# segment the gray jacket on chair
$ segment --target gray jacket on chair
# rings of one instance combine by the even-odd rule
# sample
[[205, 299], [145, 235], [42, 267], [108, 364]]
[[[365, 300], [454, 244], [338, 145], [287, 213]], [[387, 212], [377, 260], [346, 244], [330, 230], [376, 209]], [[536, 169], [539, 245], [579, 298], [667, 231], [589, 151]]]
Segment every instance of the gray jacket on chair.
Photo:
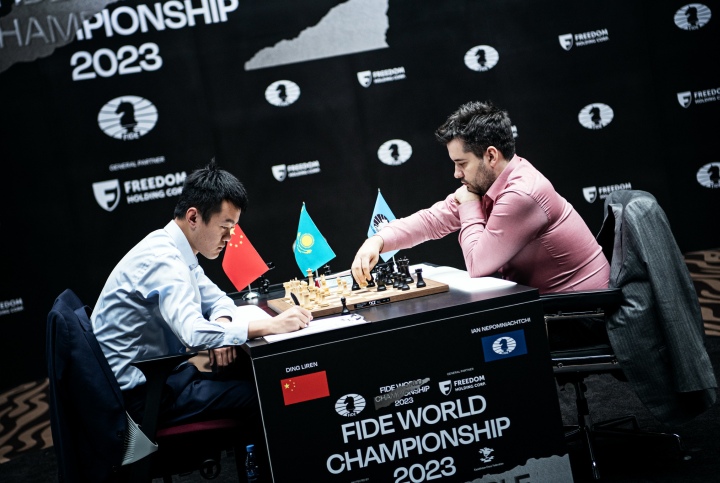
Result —
[[612, 247], [612, 254], [606, 253], [611, 262], [610, 287], [621, 288], [623, 295], [623, 304], [607, 321], [608, 335], [623, 372], [639, 398], [655, 418], [664, 423], [683, 423], [705, 411], [716, 401], [717, 383], [705, 346], [705, 334], [698, 298], [683, 256], [673, 236], [665, 213], [651, 194], [636, 190], [622, 190], [611, 193], [605, 202], [606, 215], [598, 239], [605, 248]]

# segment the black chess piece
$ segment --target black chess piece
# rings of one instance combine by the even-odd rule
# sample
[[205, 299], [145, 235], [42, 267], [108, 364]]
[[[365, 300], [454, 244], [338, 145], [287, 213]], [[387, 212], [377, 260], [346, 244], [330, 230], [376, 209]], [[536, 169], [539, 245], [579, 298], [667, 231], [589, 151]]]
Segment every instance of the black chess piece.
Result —
[[376, 285], [375, 281], [374, 280], [372, 272], [370, 275], [370, 279], [368, 280], [367, 281], [367, 287], [375, 287]]
[[400, 283], [401, 287], [403, 283], [409, 283], [413, 279], [409, 274], [409, 262], [407, 258], [403, 257], [397, 261], [397, 272], [401, 278]]
[[422, 274], [422, 270], [423, 269], [419, 268], [415, 270], [415, 271], [417, 278], [416, 287], [421, 288], [426, 286], [427, 285], [423, 278]]
[[346, 315], [350, 313], [350, 311], [347, 306], [346, 299], [345, 297], [341, 297], [342, 309], [341, 313], [342, 315]]
[[261, 285], [260, 292], [264, 294], [268, 294], [270, 290], [270, 280], [262, 276], [261, 281]]
[[405, 278], [405, 282], [409, 284], [414, 283], [414, 279], [412, 277], [410, 273], [409, 262], [406, 257], [405, 262], [403, 267], [403, 271]]
[[386, 291], [387, 289], [385, 285], [385, 282], [384, 277], [380, 276], [378, 276], [377, 279], [377, 290], [378, 292], [382, 291]]
[[400, 280], [400, 274], [397, 272], [396, 272], [392, 274], [393, 280], [393, 288], [397, 289], [400, 288], [401, 285]]
[[351, 290], [354, 291], [360, 290], [360, 287], [357, 281], [353, 278], [353, 283], [351, 287]]

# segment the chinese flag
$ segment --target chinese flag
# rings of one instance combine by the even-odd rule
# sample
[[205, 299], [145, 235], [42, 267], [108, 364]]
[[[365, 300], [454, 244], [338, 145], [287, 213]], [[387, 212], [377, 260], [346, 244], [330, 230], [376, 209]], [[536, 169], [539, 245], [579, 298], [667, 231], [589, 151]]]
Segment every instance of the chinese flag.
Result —
[[329, 389], [326, 375], [326, 371], [317, 372], [281, 380], [281, 384], [285, 406], [293, 404], [329, 396]]
[[263, 260], [244, 234], [237, 223], [232, 230], [231, 240], [227, 243], [222, 263], [223, 270], [238, 291], [244, 290], [247, 286], [268, 270], [268, 266]]

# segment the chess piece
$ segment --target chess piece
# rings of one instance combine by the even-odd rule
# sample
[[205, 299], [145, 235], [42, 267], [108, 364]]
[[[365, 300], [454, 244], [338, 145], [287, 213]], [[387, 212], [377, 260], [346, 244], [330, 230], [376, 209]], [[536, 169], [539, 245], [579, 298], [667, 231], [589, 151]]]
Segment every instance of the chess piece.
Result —
[[419, 268], [415, 270], [416, 276], [417, 278], [416, 287], [421, 288], [426, 286], [427, 285], [423, 278], [422, 274], [422, 270], [423, 269]]
[[392, 274], [393, 280], [393, 288], [395, 288], [397, 289], [401, 287], [400, 278], [400, 274], [397, 272], [396, 272]]
[[376, 285], [375, 281], [374, 280], [372, 273], [370, 274], [370, 278], [371, 279], [367, 280], [367, 287], [375, 287]]
[[353, 278], [353, 283], [351, 289], [353, 291], [355, 291], [360, 290], [360, 286], [357, 281]]
[[400, 258], [397, 262], [398, 273], [402, 276], [401, 283], [411, 283], [413, 282], [412, 278], [409, 273], [409, 260], [406, 258]]
[[382, 291], [386, 291], [387, 289], [385, 285], [385, 282], [383, 277], [379, 276], [377, 278], [377, 290], [378, 292]]
[[285, 282], [284, 281], [283, 286], [285, 289], [285, 293], [284, 298], [288, 300], [292, 299], [291, 298], [290, 292], [291, 282]]
[[341, 313], [342, 315], [346, 315], [350, 313], [350, 311], [347, 306], [346, 299], [345, 297], [341, 297], [342, 309]]
[[271, 286], [270, 280], [262, 276], [261, 281], [261, 293], [266, 294], [268, 294], [270, 290], [270, 284]]
[[404, 260], [403, 268], [403, 272], [405, 276], [405, 282], [409, 284], [410, 283], [414, 283], [414, 280], [410, 274], [409, 261], [406, 257]]

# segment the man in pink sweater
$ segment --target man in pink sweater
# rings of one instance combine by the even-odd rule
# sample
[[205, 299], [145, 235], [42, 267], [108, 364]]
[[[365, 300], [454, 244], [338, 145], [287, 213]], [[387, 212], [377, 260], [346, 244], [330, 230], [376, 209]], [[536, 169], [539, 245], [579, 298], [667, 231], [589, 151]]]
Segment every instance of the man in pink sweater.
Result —
[[370, 272], [377, 263], [382, 252], [409, 248], [429, 240], [438, 239], [457, 231], [467, 270], [471, 277], [491, 276], [499, 272], [503, 278], [520, 284], [538, 288], [541, 293], [607, 288], [609, 279], [609, 264], [594, 236], [574, 208], [555, 191], [551, 183], [529, 162], [515, 154], [515, 144], [508, 113], [487, 102], [471, 102], [461, 106], [435, 133], [438, 140], [446, 144], [449, 155], [454, 164], [454, 176], [462, 185], [443, 200], [404, 218], [397, 219], [365, 241], [357, 253], [351, 267], [354, 278], [359, 281], [370, 279]]

